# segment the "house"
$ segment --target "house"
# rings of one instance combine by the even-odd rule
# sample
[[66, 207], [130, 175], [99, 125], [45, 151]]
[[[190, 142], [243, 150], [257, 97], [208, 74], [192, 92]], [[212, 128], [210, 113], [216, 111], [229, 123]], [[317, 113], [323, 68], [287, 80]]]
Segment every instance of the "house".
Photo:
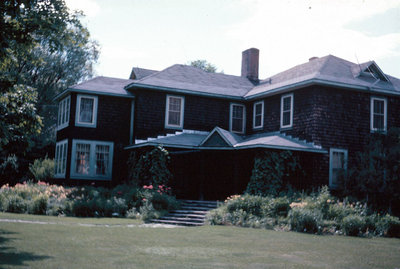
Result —
[[133, 68], [129, 79], [98, 77], [70, 87], [55, 97], [59, 104], [56, 151], [56, 177], [60, 182], [75, 184], [93, 182], [106, 182], [117, 183], [126, 176], [128, 152], [161, 145], [168, 149], [172, 156], [173, 186], [178, 196], [192, 198], [219, 199], [244, 190], [250, 177], [255, 154], [268, 150], [276, 151], [289, 150], [299, 156], [308, 178], [293, 183], [296, 187], [303, 188], [327, 184], [334, 189], [338, 184], [338, 173], [347, 169], [353, 163], [357, 152], [362, 150], [370, 133], [385, 132], [389, 127], [400, 126], [400, 80], [384, 73], [374, 61], [358, 64], [330, 55], [321, 58], [315, 57], [304, 63], [265, 79], [258, 79], [259, 49], [252, 48], [243, 52], [241, 76], [205, 72], [195, 67], [176, 64], [161, 71]]

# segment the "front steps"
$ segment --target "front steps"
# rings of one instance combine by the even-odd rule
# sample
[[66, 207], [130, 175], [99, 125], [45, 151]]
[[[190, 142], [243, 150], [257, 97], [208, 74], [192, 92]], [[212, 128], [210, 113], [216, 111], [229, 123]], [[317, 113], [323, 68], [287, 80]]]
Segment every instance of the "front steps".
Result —
[[153, 223], [174, 225], [187, 226], [200, 226], [204, 225], [205, 220], [207, 212], [213, 209], [217, 208], [217, 201], [208, 201], [186, 200], [180, 200], [181, 206], [179, 210], [175, 210], [170, 212], [166, 215], [158, 219], [152, 219], [151, 222]]

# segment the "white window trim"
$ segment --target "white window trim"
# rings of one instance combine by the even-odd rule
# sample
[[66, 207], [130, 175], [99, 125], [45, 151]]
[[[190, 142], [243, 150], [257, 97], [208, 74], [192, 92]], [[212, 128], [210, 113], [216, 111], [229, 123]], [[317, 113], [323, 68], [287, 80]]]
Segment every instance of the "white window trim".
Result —
[[[170, 129], [183, 129], [184, 119], [184, 115], [185, 99], [183, 96], [167, 95], [166, 98], [165, 120], [165, 128]], [[180, 120], [180, 125], [168, 124], [169, 120], [169, 105], [170, 99], [171, 97], [181, 99], [181, 103]]]
[[[231, 132], [238, 133], [242, 134], [245, 133], [246, 119], [246, 109], [245, 105], [237, 103], [230, 103], [230, 112], [229, 125], [229, 129]], [[238, 106], [243, 107], [243, 119], [242, 130], [241, 132], [237, 131], [233, 131], [232, 128], [233, 123], [232, 122], [233, 112], [233, 108], [234, 106]]]
[[332, 168], [333, 154], [335, 152], [339, 152], [344, 153], [345, 162], [344, 164], [344, 168], [347, 173], [348, 155], [348, 150], [344, 149], [332, 148], [330, 148], [329, 163], [329, 186], [334, 189], [338, 187], [338, 185], [333, 184], [332, 179], [333, 181], [333, 166]]
[[[68, 139], [63, 139], [65, 140], [59, 141], [56, 144], [56, 149], [54, 161], [56, 163], [61, 157], [61, 163], [62, 161], [62, 152], [58, 151], [57, 152], [57, 147], [64, 145], [65, 148], [66, 146], [66, 155], [65, 162], [64, 166], [65, 168], [63, 173], [57, 173], [56, 169], [54, 175], [55, 178], [65, 178], [67, 167], [66, 168], [68, 156]], [[55, 164], [55, 169], [59, 167], [60, 166], [56, 165]]]
[[[255, 102], [253, 105], [253, 129], [256, 129], [263, 128], [264, 118], [264, 101], [258, 101], [260, 102]], [[257, 126], [256, 125], [256, 106], [258, 105], [261, 104], [261, 125]]]
[[[65, 97], [67, 98], [62, 99], [59, 103], [58, 109], [57, 126], [57, 130], [60, 130], [68, 126], [69, 125], [70, 113], [71, 101], [71, 97], [69, 96]], [[62, 103], [66, 103], [68, 104], [68, 108], [67, 119], [65, 122], [58, 125], [60, 117], [62, 117], [62, 114], [66, 113], [64, 111], [65, 107], [63, 106], [64, 109], [62, 109], [60, 109], [60, 104], [64, 104]]]
[[[77, 96], [76, 109], [75, 126], [82, 127], [87, 127], [96, 128], [97, 124], [97, 120], [98, 102], [98, 98], [97, 96], [89, 95], [78, 94]], [[81, 122], [79, 121], [80, 107], [81, 98], [90, 98], [94, 100], [93, 109], [93, 119], [91, 123]]]
[[[71, 161], [70, 178], [75, 179], [103, 180], [112, 180], [113, 150], [114, 143], [112, 142], [101, 141], [85, 140], [77, 140], [73, 139], [72, 142]], [[83, 175], [75, 172], [76, 168], [76, 144], [78, 143], [90, 144], [90, 157], [89, 161], [90, 173], [89, 175]], [[95, 151], [96, 145], [105, 145], [110, 146], [109, 159], [109, 172], [105, 175], [95, 175], [95, 159], [96, 153]]]
[[[381, 131], [386, 132], [387, 130], [387, 100], [386, 98], [372, 97], [371, 97], [370, 116], [370, 130], [373, 132]], [[373, 127], [374, 123], [374, 102], [375, 100], [384, 102], [384, 128], [383, 130], [379, 130], [379, 129]]]
[[[283, 128], [291, 128], [293, 125], [293, 106], [294, 100], [293, 93], [289, 94], [288, 94], [281, 96], [281, 105], [280, 122], [280, 127]], [[283, 125], [283, 112], [284, 99], [288, 97], [291, 97], [290, 112], [290, 124], [286, 125]]]
[[129, 143], [132, 144], [133, 144], [134, 138], [134, 116], [135, 102], [133, 99], [131, 102], [131, 110], [130, 127], [130, 134], [129, 138], [130, 136]]

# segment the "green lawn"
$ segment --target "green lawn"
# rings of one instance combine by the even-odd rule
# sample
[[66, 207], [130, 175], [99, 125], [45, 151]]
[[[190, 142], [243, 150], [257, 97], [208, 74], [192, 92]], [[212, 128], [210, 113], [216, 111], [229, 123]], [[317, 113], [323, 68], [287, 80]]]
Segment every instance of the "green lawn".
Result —
[[26, 221], [39, 221], [35, 223], [17, 222], [0, 222], [0, 268], [400, 268], [400, 239], [378, 238], [356, 238], [340, 236], [320, 236], [289, 232], [279, 232], [267, 230], [214, 226], [206, 226], [198, 228], [157, 228], [143, 227], [139, 221], [124, 219], [96, 219], [64, 218], [0, 213], [0, 219], [18, 219]]

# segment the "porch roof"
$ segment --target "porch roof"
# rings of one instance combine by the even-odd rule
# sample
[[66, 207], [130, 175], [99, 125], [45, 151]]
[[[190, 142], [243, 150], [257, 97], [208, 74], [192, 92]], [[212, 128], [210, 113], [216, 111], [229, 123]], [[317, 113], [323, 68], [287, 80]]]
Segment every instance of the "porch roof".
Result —
[[211, 150], [234, 150], [256, 148], [279, 149], [286, 150], [310, 152], [321, 153], [327, 153], [327, 151], [320, 146], [277, 132], [271, 133], [263, 133], [245, 136], [241, 136], [218, 127], [216, 127], [210, 132], [186, 130], [165, 136], [159, 136], [156, 138], [149, 138], [145, 140], [136, 140], [134, 144], [126, 147], [125, 149], [132, 149], [150, 146], [161, 146], [169, 148], [184, 149]]

